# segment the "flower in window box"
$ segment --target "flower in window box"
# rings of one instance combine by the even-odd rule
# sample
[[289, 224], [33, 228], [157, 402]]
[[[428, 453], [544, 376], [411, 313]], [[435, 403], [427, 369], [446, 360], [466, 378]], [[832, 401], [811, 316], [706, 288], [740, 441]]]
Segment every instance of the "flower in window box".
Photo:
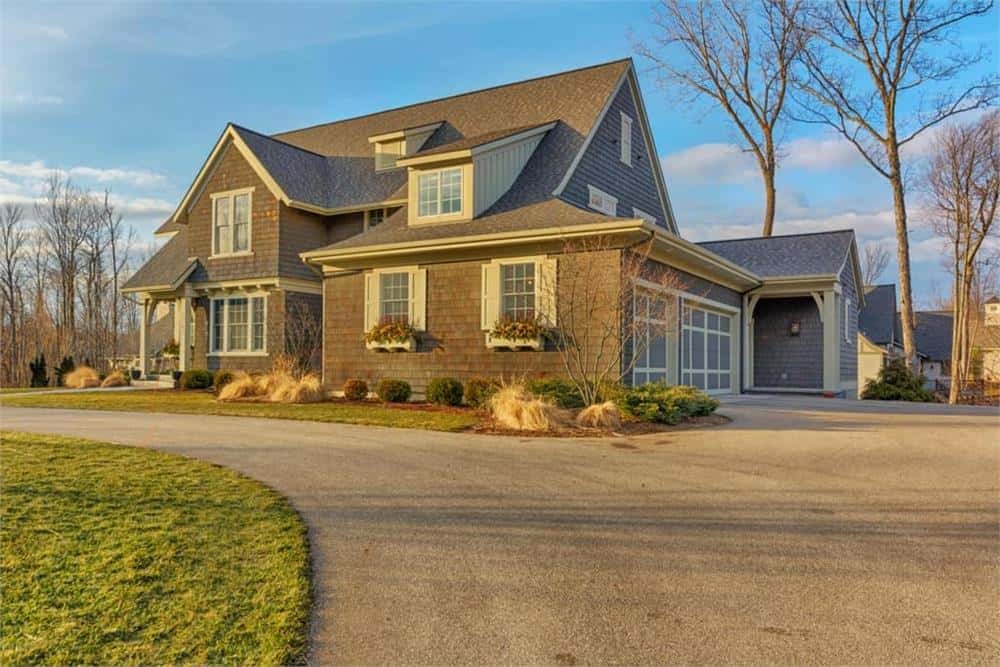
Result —
[[169, 343], [164, 346], [161, 350], [161, 355], [166, 357], [169, 356], [175, 356], [179, 355], [179, 344], [175, 340], [171, 340]]
[[391, 349], [412, 350], [418, 338], [418, 333], [414, 327], [407, 322], [384, 318], [365, 333], [364, 340], [368, 349]]
[[496, 321], [487, 336], [487, 346], [493, 348], [524, 348], [541, 349], [544, 344], [544, 340], [548, 333], [548, 329], [535, 318], [527, 319], [518, 319], [503, 317]]

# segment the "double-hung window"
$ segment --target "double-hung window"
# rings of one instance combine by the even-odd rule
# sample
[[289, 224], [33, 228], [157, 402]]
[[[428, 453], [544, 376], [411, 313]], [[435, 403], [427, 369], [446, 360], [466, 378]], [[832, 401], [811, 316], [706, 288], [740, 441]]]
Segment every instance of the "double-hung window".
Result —
[[255, 353], [264, 352], [266, 345], [266, 318], [265, 297], [261, 296], [220, 298], [211, 300], [210, 319], [210, 351], [215, 354], [238, 353]]
[[463, 208], [462, 195], [462, 168], [458, 167], [420, 174], [417, 181], [418, 204], [418, 217], [427, 217], [441, 215], [448, 215], [461, 213]]
[[398, 272], [394, 273], [383, 273], [379, 275], [379, 322], [393, 322], [408, 323], [410, 298], [409, 290], [410, 284], [410, 274], [406, 272]]
[[504, 264], [501, 268], [501, 317], [511, 320], [524, 321], [535, 319], [536, 307], [535, 262]]
[[212, 196], [213, 208], [213, 255], [223, 255], [250, 252], [251, 222], [251, 190], [216, 194]]

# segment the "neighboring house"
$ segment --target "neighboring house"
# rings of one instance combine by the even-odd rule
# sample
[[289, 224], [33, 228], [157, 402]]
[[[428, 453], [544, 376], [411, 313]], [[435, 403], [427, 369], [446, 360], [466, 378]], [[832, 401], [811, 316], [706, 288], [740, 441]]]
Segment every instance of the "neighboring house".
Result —
[[[937, 380], [947, 381], [950, 376], [953, 316], [952, 311], [914, 311], [914, 340], [920, 365], [920, 372], [925, 376], [927, 386], [932, 387]], [[897, 340], [902, 340], [900, 317], [898, 313], [895, 322]]]
[[[684, 289], [652, 294], [637, 284], [635, 300], [678, 309], [677, 331], [655, 342], [625, 381], [687, 383], [718, 393], [760, 389], [856, 395], [857, 311], [864, 303], [854, 233], [845, 231], [693, 244], [679, 235], [631, 60], [623, 60], [268, 136], [234, 125], [227, 126], [172, 216], [157, 231], [169, 241], [124, 287], [140, 296], [147, 314], [158, 300], [176, 302], [182, 367], [265, 369], [285, 349], [292, 318], [311, 313], [323, 322], [322, 376], [335, 387], [350, 378], [402, 377], [419, 392], [430, 378], [564, 373], [561, 358], [550, 342], [517, 351], [498, 351], [488, 332], [500, 317], [535, 317], [554, 327], [561, 273], [579, 262], [606, 262], [619, 267], [627, 247], [648, 243], [650, 265], [672, 267]], [[422, 333], [410, 351], [390, 354], [367, 350], [364, 333], [385, 318], [406, 321]], [[601, 238], [608, 246], [600, 251], [565, 254], [567, 239]], [[140, 343], [145, 361], [151, 348], [147, 332]]]
[[990, 381], [1000, 381], [1000, 298], [993, 296], [985, 302], [984, 307], [983, 317], [973, 336], [973, 347], [981, 356], [981, 373], [982, 379]]

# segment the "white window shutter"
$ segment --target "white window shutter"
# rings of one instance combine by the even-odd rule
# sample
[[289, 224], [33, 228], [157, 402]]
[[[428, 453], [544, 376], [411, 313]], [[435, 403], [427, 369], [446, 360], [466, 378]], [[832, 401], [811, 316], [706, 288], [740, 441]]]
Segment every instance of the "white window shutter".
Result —
[[482, 276], [481, 280], [482, 292], [481, 315], [481, 328], [488, 331], [492, 329], [499, 316], [499, 265], [490, 263], [482, 265]]
[[410, 272], [410, 322], [415, 329], [422, 331], [426, 329], [426, 269], [418, 269]]
[[378, 323], [378, 309], [379, 305], [377, 277], [374, 273], [367, 273], [365, 276], [365, 311], [364, 327], [365, 333]]
[[542, 322], [548, 326], [555, 326], [557, 322], [556, 293], [557, 287], [557, 258], [547, 258], [539, 261], [536, 269], [539, 275], [537, 299], [539, 303], [538, 313]]

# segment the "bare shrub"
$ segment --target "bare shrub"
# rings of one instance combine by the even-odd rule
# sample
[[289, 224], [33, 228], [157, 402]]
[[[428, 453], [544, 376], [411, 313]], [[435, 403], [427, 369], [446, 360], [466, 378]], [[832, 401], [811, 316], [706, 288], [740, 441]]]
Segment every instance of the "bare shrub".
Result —
[[129, 383], [122, 371], [116, 370], [107, 376], [100, 386], [103, 388], [127, 386]]

